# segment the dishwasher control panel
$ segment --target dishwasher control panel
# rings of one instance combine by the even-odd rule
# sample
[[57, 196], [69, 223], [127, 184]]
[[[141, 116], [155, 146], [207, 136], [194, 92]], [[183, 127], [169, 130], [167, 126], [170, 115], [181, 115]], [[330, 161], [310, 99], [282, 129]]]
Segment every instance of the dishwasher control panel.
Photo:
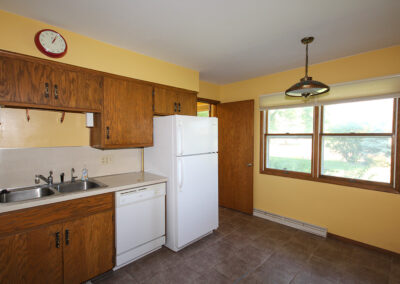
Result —
[[122, 206], [128, 204], [137, 202], [165, 195], [166, 194], [165, 183], [159, 183], [161, 184], [156, 184], [142, 187], [134, 188], [116, 192], [116, 206]]

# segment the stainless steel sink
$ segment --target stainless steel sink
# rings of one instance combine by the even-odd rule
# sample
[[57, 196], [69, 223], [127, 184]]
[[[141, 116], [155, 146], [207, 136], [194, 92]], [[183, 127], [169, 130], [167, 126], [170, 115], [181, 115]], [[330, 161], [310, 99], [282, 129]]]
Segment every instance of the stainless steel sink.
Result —
[[22, 188], [18, 188], [0, 191], [0, 203], [6, 203], [22, 201], [41, 198], [52, 195], [66, 193], [82, 191], [93, 189], [98, 189], [107, 187], [108, 186], [97, 181], [91, 180], [85, 181], [71, 181], [63, 183], [50, 185], [35, 186]]
[[17, 188], [19, 189], [5, 190], [1, 191], [0, 196], [0, 203], [5, 203], [21, 201], [40, 198], [47, 196], [52, 195], [55, 193], [50, 187], [46, 186], [33, 186], [35, 187]]
[[72, 192], [83, 191], [93, 189], [95, 189], [104, 188], [108, 186], [104, 184], [97, 181], [89, 180], [85, 181], [79, 181], [67, 182], [54, 185], [52, 187], [56, 190], [61, 193], [67, 193]]

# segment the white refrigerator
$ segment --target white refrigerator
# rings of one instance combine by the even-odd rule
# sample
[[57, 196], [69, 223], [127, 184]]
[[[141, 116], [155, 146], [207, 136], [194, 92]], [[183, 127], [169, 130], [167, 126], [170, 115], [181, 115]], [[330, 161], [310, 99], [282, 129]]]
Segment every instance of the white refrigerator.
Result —
[[166, 199], [166, 246], [172, 250], [177, 251], [203, 237], [218, 228], [218, 120], [215, 118], [174, 115], [172, 116], [154, 117], [154, 146], [144, 149], [144, 170], [168, 177]]

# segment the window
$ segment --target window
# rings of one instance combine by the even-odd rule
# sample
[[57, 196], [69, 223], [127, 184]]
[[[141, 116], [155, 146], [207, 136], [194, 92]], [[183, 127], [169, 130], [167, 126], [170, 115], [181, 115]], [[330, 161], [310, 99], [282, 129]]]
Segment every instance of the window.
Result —
[[267, 133], [265, 133], [267, 150], [266, 163], [267, 168], [288, 171], [292, 171], [311, 174], [312, 147], [313, 133], [313, 107], [304, 107], [302, 108], [297, 108], [270, 110], [268, 113]]
[[202, 117], [216, 117], [216, 106], [221, 102], [217, 101], [208, 99], [201, 98], [198, 98], [197, 103], [197, 116]]
[[321, 106], [313, 106], [277, 109], [272, 109], [261, 113], [262, 132], [260, 166], [262, 173], [271, 174], [360, 187], [388, 191], [399, 190], [400, 175], [396, 176], [395, 165], [400, 163], [399, 155], [396, 151], [398, 140], [397, 126], [399, 118], [397, 111], [398, 99], [393, 98], [332, 104]]

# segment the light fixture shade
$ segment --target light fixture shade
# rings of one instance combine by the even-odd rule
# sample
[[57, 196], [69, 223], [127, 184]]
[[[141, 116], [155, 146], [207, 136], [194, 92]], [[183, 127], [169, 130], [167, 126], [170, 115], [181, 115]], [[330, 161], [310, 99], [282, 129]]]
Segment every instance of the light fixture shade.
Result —
[[301, 81], [295, 84], [285, 91], [286, 96], [297, 97], [302, 97], [307, 98], [310, 96], [319, 95], [328, 92], [330, 89], [330, 87], [323, 83], [318, 81], [312, 80], [312, 77], [305, 77], [299, 80]]
[[306, 45], [306, 50], [305, 73], [305, 77], [301, 78], [299, 82], [295, 84], [285, 91], [285, 95], [292, 97], [302, 97], [307, 98], [311, 96], [318, 95], [328, 92], [331, 88], [325, 84], [311, 79], [313, 78], [308, 76], [308, 44], [312, 43], [315, 37], [306, 37], [301, 40], [302, 44]]

